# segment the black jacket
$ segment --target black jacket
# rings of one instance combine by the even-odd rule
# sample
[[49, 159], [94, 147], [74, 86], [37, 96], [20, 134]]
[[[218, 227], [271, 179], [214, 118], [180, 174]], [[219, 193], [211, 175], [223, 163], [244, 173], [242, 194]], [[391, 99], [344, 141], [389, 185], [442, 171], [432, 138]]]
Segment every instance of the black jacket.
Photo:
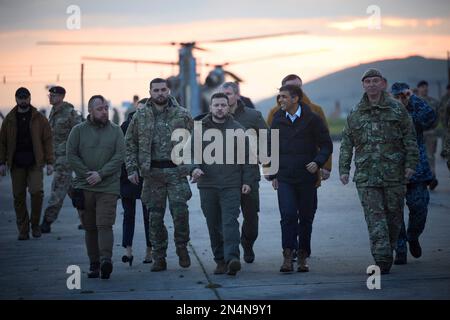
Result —
[[[121, 169], [120, 184], [120, 194], [122, 198], [139, 199], [142, 191], [142, 185], [143, 181], [142, 177], [139, 177], [139, 185], [135, 185], [128, 180], [128, 176], [125, 165], [123, 162]], [[132, 118], [135, 112], [131, 112], [128, 116], [126, 120], [122, 123], [121, 128], [124, 135], [125, 135]]]
[[286, 117], [286, 112], [281, 109], [275, 113], [271, 129], [279, 129], [279, 168], [278, 173], [270, 178], [277, 178], [279, 181], [288, 183], [315, 184], [317, 179], [317, 175], [309, 173], [306, 168], [306, 165], [311, 162], [316, 162], [320, 168], [323, 166], [333, 151], [333, 145], [327, 127], [319, 116], [311, 111], [312, 110], [305, 103], [301, 107], [301, 116], [292, 123], [290, 119]]

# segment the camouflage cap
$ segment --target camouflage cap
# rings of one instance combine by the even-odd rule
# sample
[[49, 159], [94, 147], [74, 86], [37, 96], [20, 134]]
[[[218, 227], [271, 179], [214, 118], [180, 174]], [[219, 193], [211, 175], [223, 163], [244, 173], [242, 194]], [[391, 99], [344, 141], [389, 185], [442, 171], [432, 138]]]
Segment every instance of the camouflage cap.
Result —
[[380, 71], [376, 69], [372, 68], [370, 69], [368, 69], [363, 75], [361, 81], [364, 81], [365, 78], [370, 77], [378, 77], [383, 78], [383, 77]]
[[405, 90], [410, 89], [409, 85], [405, 83], [401, 82], [397, 82], [392, 85], [391, 90], [392, 95], [398, 95], [404, 91]]

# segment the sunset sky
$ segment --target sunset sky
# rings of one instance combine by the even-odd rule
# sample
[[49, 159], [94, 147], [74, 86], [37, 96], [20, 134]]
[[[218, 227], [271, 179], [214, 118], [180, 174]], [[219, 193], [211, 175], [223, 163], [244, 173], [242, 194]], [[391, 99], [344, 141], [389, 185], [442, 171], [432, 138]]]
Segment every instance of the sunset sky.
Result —
[[[290, 73], [298, 73], [306, 82], [335, 71], [361, 63], [388, 58], [398, 58], [414, 55], [444, 59], [450, 47], [450, 4], [448, 0], [426, 1], [310, 1], [283, 0], [271, 1], [204, 1], [200, 0], [188, 1], [175, 0], [159, 1], [73, 1], [8, 1], [0, 0], [0, 109], [4, 113], [14, 105], [14, 93], [17, 87], [26, 86], [32, 91], [32, 103], [37, 106], [48, 106], [46, 85], [59, 84], [67, 89], [66, 99], [75, 105], [80, 106], [80, 65], [82, 56], [91, 56], [172, 61], [178, 61], [177, 46], [37, 46], [36, 41], [146, 41], [151, 42], [196, 41], [209, 52], [194, 51], [196, 58], [202, 63], [220, 63], [284, 53], [306, 52], [302, 55], [242, 64], [230, 65], [228, 69], [243, 78], [242, 93], [256, 101], [274, 94], [279, 86], [281, 78]], [[85, 98], [97, 93], [104, 94], [116, 107], [136, 94], [142, 97], [148, 96], [148, 81], [155, 77], [166, 77], [177, 73], [177, 67], [85, 61]], [[222, 44], [201, 44], [202, 40], [229, 38], [300, 30], [305, 30], [308, 34]], [[81, 29], [69, 30], [65, 24], [70, 16], [66, 11], [70, 5], [78, 5], [81, 11]], [[376, 5], [380, 11], [379, 28], [373, 28], [376, 17], [366, 11], [370, 5]], [[200, 82], [204, 80], [210, 68], [199, 66]]]

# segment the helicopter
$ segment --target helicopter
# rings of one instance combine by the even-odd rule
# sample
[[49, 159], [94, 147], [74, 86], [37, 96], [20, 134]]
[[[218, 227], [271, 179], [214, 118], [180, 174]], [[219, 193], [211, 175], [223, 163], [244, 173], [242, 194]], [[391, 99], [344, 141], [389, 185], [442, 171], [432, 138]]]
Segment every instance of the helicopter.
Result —
[[[168, 61], [150, 60], [84, 56], [82, 60], [124, 63], [165, 65], [172, 66], [179, 65], [179, 73], [168, 78], [168, 85], [171, 90], [172, 95], [184, 106], [190, 111], [193, 117], [197, 116], [207, 111], [209, 98], [227, 78], [238, 83], [243, 82], [243, 79], [224, 68], [232, 64], [247, 63], [261, 60], [306, 54], [314, 52], [327, 50], [326, 49], [289, 53], [285, 53], [230, 62], [220, 64], [198, 63], [193, 54], [193, 50], [206, 51], [210, 50], [198, 46], [198, 41], [184, 42], [101, 42], [96, 41], [84, 42], [50, 41], [39, 41], [37, 45], [77, 45], [100, 46], [139, 46], [146, 45], [153, 46], [157, 45], [170, 46], [179, 46], [178, 53], [178, 62]], [[292, 31], [286, 32], [232, 38], [224, 39], [200, 41], [204, 44], [224, 43], [276, 37], [299, 35], [307, 34], [307, 31]], [[206, 78], [203, 84], [199, 83], [197, 70], [197, 66], [213, 67]]]

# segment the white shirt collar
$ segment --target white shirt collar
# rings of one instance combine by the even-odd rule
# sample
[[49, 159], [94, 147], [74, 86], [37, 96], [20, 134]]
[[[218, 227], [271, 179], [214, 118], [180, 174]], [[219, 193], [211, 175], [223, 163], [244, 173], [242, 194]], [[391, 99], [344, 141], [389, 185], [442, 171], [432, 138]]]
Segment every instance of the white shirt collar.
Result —
[[301, 114], [301, 106], [299, 103], [298, 108], [295, 114], [293, 115], [292, 115], [287, 112], [286, 113], [286, 117], [290, 119], [292, 123], [294, 122], [296, 118], [300, 118]]

